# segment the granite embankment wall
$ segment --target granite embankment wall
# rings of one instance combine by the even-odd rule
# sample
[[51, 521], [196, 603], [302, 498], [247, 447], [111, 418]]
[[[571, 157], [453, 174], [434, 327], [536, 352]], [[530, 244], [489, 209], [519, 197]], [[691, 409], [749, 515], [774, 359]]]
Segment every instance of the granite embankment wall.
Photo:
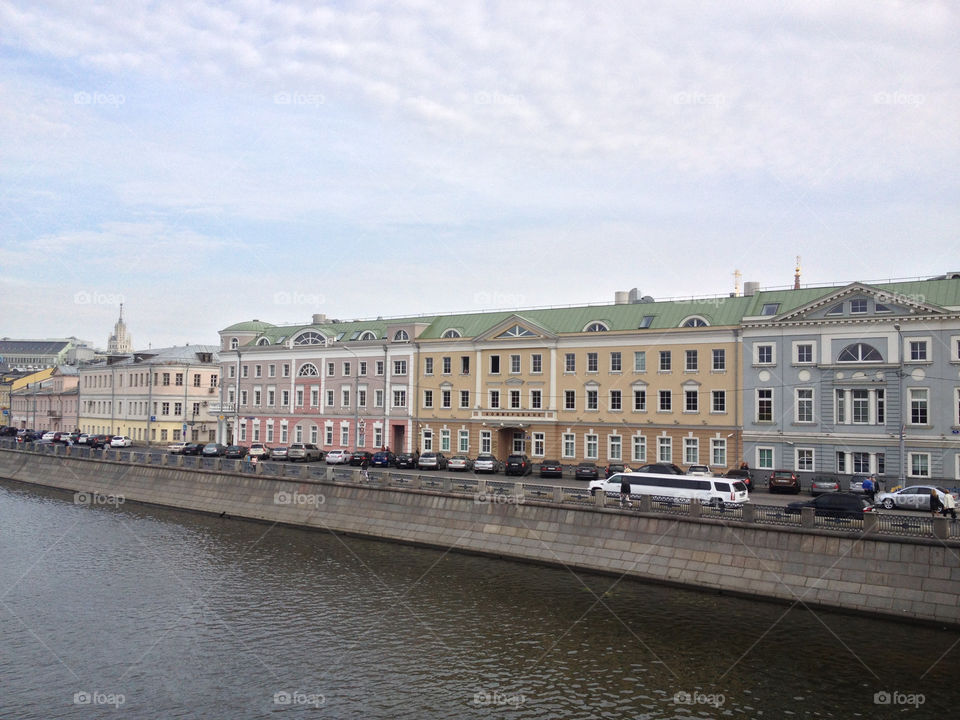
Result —
[[475, 497], [432, 490], [369, 487], [359, 484], [129, 464], [103, 460], [49, 456], [0, 449], [0, 477], [77, 492], [122, 495], [125, 500], [259, 520], [593, 571], [786, 602], [960, 625], [960, 546], [959, 542], [917, 538], [881, 538], [802, 528], [781, 528], [707, 519], [631, 513], [597, 507], [572, 508], [549, 502], [527, 501], [521, 504], [478, 502]]

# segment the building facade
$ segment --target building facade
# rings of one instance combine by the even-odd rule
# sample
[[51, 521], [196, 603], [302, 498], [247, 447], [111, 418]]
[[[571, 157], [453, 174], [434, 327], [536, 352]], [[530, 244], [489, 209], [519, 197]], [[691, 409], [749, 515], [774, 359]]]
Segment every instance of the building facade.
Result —
[[78, 377], [76, 368], [65, 365], [38, 374], [33, 381], [23, 383], [10, 393], [10, 401], [12, 405], [12, 424], [19, 428], [28, 428], [41, 431], [72, 431], [77, 428], [78, 414]]

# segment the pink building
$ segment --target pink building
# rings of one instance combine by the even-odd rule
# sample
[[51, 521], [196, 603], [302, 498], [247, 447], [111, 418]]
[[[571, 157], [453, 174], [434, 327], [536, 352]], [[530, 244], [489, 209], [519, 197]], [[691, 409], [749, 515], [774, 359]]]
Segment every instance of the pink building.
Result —
[[79, 399], [77, 370], [74, 366], [61, 365], [54, 370], [50, 377], [42, 381], [30, 384], [11, 393], [12, 425], [46, 431], [72, 431], [78, 428], [78, 413]]

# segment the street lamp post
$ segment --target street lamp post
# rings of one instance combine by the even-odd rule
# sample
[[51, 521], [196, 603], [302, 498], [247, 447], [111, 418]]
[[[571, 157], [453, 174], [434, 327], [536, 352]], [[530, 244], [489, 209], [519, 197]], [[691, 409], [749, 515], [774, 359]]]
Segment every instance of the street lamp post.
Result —
[[899, 473], [898, 482], [902, 489], [905, 485], [905, 415], [904, 408], [905, 404], [903, 394], [904, 360], [903, 354], [904, 348], [902, 330], [900, 324], [895, 324], [894, 327], [898, 334], [898, 376], [899, 418]]

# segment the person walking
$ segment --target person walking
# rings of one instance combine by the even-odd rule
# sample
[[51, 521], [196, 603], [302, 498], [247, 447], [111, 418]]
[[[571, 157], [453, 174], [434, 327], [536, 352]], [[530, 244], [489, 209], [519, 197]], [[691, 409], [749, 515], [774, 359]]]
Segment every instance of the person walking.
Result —
[[956, 502], [953, 496], [949, 491], [944, 496], [942, 502], [942, 508], [941, 513], [944, 517], [950, 515], [954, 521], [957, 519], [956, 509]]
[[361, 468], [363, 477], [365, 481], [369, 481], [369, 472], [368, 474], [369, 466], [369, 459], [365, 454], [361, 462]]
[[940, 499], [938, 492], [935, 488], [930, 488], [930, 508], [932, 516], [936, 516], [942, 510], [944, 506]]
[[876, 488], [873, 481], [870, 477], [866, 477], [862, 483], [862, 490], [872, 506], [875, 505], [875, 500]]
[[632, 508], [632, 504], [630, 499], [631, 487], [628, 477], [624, 474], [621, 479], [620, 494], [620, 507]]

